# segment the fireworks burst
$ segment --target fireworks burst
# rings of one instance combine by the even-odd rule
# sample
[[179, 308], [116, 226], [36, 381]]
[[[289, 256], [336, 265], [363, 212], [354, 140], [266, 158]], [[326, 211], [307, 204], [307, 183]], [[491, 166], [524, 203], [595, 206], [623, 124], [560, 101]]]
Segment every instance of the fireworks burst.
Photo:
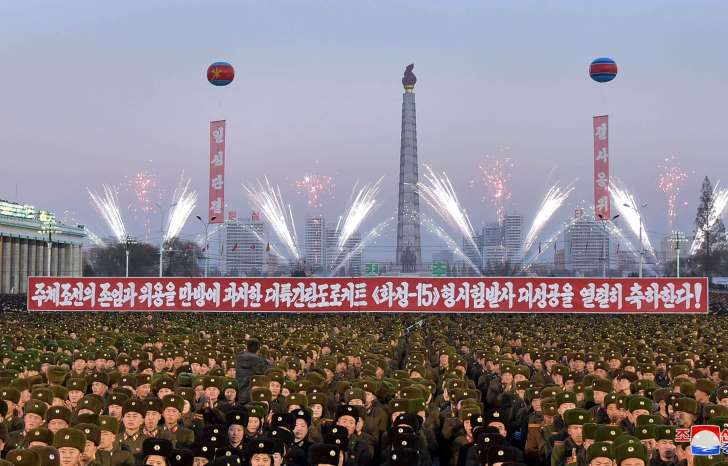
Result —
[[[728, 188], [719, 188], [720, 181], [717, 181], [713, 190], [713, 200], [714, 198], [712, 209], [708, 217], [708, 226], [706, 230], [711, 230], [718, 220], [721, 219], [728, 203]], [[692, 255], [698, 252], [702, 246], [705, 235], [703, 228], [697, 229], [695, 237], [690, 248], [690, 254]]]
[[120, 244], [126, 239], [127, 233], [119, 206], [118, 195], [112, 187], [108, 185], [103, 185], [103, 196], [88, 189], [87, 190], [91, 199], [92, 203], [106, 223], [114, 236]]
[[96, 234], [86, 227], [84, 227], [85, 232], [87, 237], [95, 246], [100, 247], [102, 248], [106, 246], [105, 244]]
[[424, 182], [417, 182], [417, 188], [419, 193], [435, 212], [439, 214], [445, 221], [460, 232], [471, 244], [475, 250], [479, 249], [475, 242], [475, 233], [467, 212], [461, 206], [454, 189], [447, 175], [443, 172], [439, 177], [428, 165], [424, 165], [427, 171], [424, 175]]
[[621, 217], [635, 236], [639, 239], [641, 231], [642, 244], [641, 247], [656, 258], [654, 249], [649, 239], [646, 229], [644, 219], [640, 223], [640, 217], [638, 204], [633, 195], [624, 188], [617, 180], [609, 185], [609, 190], [615, 205], [617, 208]]
[[475, 186], [482, 183], [486, 190], [486, 195], [482, 200], [492, 203], [496, 210], [497, 221], [501, 221], [505, 213], [505, 203], [511, 198], [510, 183], [514, 165], [510, 157], [496, 158], [492, 158], [486, 155], [484, 163], [478, 166], [480, 174], [479, 180], [471, 180], [471, 186]]
[[272, 228], [278, 238], [285, 246], [295, 260], [300, 260], [301, 256], [297, 236], [290, 206], [285, 206], [278, 186], [273, 187], [265, 176], [263, 184], [260, 180], [256, 180], [256, 185], [242, 185], [253, 207], [261, 212], [266, 220], [270, 222]]
[[533, 245], [540, 232], [553, 215], [561, 206], [573, 191], [573, 187], [569, 186], [563, 189], [558, 183], [549, 189], [545, 196], [533, 221], [526, 239], [524, 246], [524, 253], [527, 253]]
[[439, 237], [455, 255], [461, 258], [477, 275], [482, 275], [479, 267], [474, 264], [470, 257], [467, 256], [458, 245], [456, 241], [431, 219], [423, 215], [420, 215], [421, 223], [423, 225], [432, 233]]
[[380, 237], [385, 229], [394, 221], [394, 216], [373, 227], [354, 248], [336, 262], [337, 265], [330, 271], [330, 277], [337, 273], [339, 269], [349, 262], [350, 259], [356, 255], [361, 253], [364, 248]]
[[168, 218], [166, 231], [164, 237], [164, 241], [168, 241], [178, 236], [190, 216], [196, 205], [198, 194], [194, 191], [188, 191], [191, 180], [184, 181], [184, 175], [182, 175], [173, 195], [173, 206]]
[[373, 184], [367, 184], [357, 191], [357, 186], [355, 185], [352, 191], [352, 200], [346, 213], [337, 226], [338, 237], [337, 244], [338, 251], [341, 252], [349, 239], [359, 228], [364, 220], [374, 209], [376, 202], [376, 196], [379, 191], [382, 178]]
[[680, 191], [680, 186], [688, 177], [688, 173], [675, 163], [675, 155], [664, 159], [664, 165], [659, 166], [661, 171], [658, 180], [659, 189], [664, 193], [667, 198], [668, 206], [668, 217], [670, 225], [673, 224], [677, 214], [676, 204]]
[[331, 198], [332, 198], [334, 194], [335, 184], [332, 177], [323, 175], [311, 174], [306, 174], [302, 177], [294, 182], [298, 192], [307, 196], [307, 202], [310, 207], [319, 208], [323, 206], [322, 198], [325, 196]]

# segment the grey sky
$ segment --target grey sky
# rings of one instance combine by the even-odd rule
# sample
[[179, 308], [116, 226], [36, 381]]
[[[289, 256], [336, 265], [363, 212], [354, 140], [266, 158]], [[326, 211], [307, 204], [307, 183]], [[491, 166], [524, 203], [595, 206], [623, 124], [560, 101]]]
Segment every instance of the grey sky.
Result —
[[[449, 174], [476, 226], [493, 218], [492, 208], [480, 201], [483, 191], [468, 186], [485, 154], [499, 155], [506, 146], [515, 164], [510, 209], [531, 216], [549, 182], [577, 180], [577, 193], [559, 217], [563, 218], [579, 198], [591, 203], [591, 116], [610, 113], [612, 172], [649, 205], [644, 215], [650, 231], [667, 232], [666, 199], [657, 189], [657, 164], [673, 153], [693, 173], [681, 192], [690, 205], [679, 212], [678, 226], [688, 228], [693, 220], [700, 181], [705, 174], [728, 181], [728, 164], [724, 155], [727, 63], [724, 52], [728, 3], [719, 1], [505, 1], [501, 2], [451, 1], [136, 1], [122, 2], [26, 0], [0, 3], [0, 96], [0, 155], [0, 198], [14, 199], [17, 182], [21, 201], [57, 211], [74, 210], [77, 220], [107, 234], [90, 205], [85, 188], [118, 183], [143, 168], [154, 169], [165, 186], [171, 187], [183, 169], [192, 178], [205, 210], [209, 119], [228, 119], [227, 201], [241, 215], [249, 210], [239, 183], [266, 175], [280, 186], [301, 221], [310, 211], [291, 185], [307, 169], [336, 177], [336, 198], [323, 208], [328, 215], [339, 215], [354, 181], [369, 182], [385, 175], [379, 219], [391, 214], [396, 207], [402, 72], [406, 63], [415, 62], [420, 160]], [[596, 56], [613, 56], [621, 70], [615, 82], [601, 86], [588, 79], [587, 64]], [[214, 88], [205, 81], [206, 65], [222, 58], [236, 67], [236, 81], [226, 88]]]

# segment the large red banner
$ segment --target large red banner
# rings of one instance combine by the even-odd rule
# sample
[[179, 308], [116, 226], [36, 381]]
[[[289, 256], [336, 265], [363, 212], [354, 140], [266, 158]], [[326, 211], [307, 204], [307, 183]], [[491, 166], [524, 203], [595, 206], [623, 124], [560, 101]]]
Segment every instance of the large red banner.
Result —
[[560, 278], [520, 278], [503, 277], [459, 278], [381, 277], [363, 278], [152, 278], [107, 278], [31, 277], [28, 282], [28, 311], [184, 311], [229, 312], [397, 312], [548, 313], [628, 313], [703, 314], [708, 312], [708, 286], [706, 278], [654, 278], [632, 279]]
[[609, 188], [609, 160], [608, 129], [608, 115], [593, 117], [594, 153], [594, 203], [595, 219], [601, 219], [606, 220], [611, 219], [610, 199]]
[[210, 168], [209, 191], [209, 200], [208, 223], [224, 223], [224, 179], [225, 157], [225, 120], [210, 122]]

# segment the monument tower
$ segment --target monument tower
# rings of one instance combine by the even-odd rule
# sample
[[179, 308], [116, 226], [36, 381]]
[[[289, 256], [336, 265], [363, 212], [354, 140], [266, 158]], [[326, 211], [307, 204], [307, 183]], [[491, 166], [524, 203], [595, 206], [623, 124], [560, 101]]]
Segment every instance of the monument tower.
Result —
[[397, 235], [396, 257], [395, 261], [396, 265], [401, 266], [402, 272], [414, 272], [422, 264], [421, 254], [419, 204], [419, 196], [417, 191], [418, 169], [415, 97], [414, 88], [417, 79], [412, 71], [415, 65], [411, 64], [406, 67], [402, 82], [404, 89], [402, 111], [400, 160]]

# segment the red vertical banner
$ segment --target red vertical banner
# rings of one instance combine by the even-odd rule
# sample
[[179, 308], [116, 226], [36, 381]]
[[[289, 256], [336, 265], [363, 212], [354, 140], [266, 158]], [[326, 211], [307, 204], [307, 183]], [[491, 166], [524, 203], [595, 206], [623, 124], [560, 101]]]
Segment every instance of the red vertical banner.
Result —
[[209, 191], [209, 206], [208, 219], [209, 223], [224, 223], [224, 177], [225, 155], [225, 120], [210, 121], [210, 168]]
[[606, 220], [611, 218], [609, 183], [609, 157], [608, 134], [608, 115], [593, 117], [594, 153], [594, 210], [596, 219], [600, 218]]

